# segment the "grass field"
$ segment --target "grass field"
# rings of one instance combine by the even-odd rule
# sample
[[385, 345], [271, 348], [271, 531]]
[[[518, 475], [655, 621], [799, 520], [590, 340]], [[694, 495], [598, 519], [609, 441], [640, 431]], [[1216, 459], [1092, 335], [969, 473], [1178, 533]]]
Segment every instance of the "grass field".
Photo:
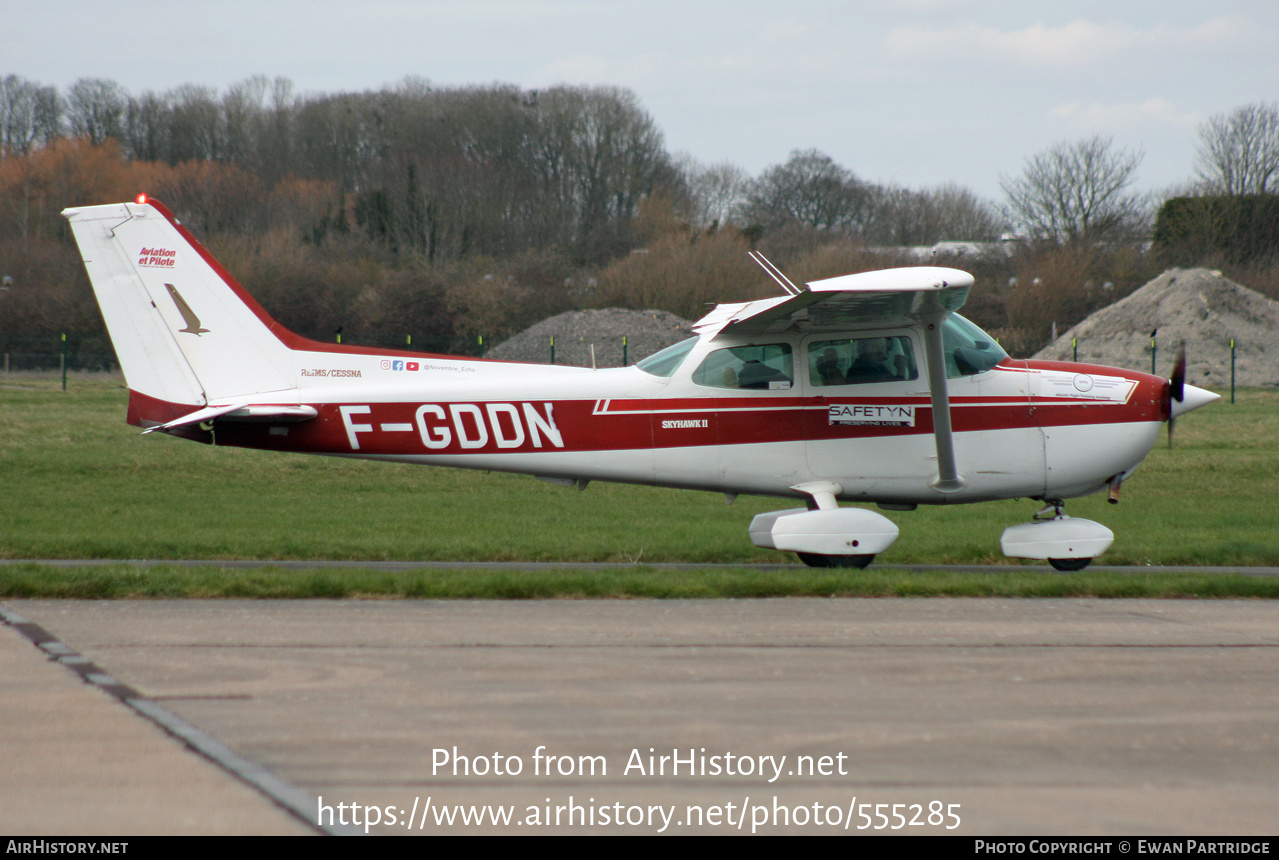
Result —
[[[0, 558], [465, 560], [612, 561], [643, 563], [683, 561], [749, 564], [788, 562], [793, 556], [754, 548], [746, 532], [753, 514], [778, 508], [779, 500], [741, 497], [731, 508], [716, 494], [593, 483], [584, 493], [519, 476], [215, 448], [157, 434], [144, 437], [124, 423], [126, 397], [117, 379], [73, 378], [65, 394], [55, 379], [14, 374], [0, 379], [0, 467], [8, 502], [0, 512]], [[1068, 503], [1069, 514], [1097, 519], [1114, 530], [1117, 542], [1103, 560], [1107, 564], [1248, 566], [1279, 564], [1279, 392], [1249, 390], [1178, 421], [1175, 450], [1160, 445], [1124, 487], [1121, 505], [1109, 506], [1101, 495]], [[901, 537], [879, 563], [1007, 563], [997, 548], [1003, 527], [1026, 521], [1039, 504], [1023, 500], [887, 514], [901, 527]], [[797, 569], [785, 585], [753, 572], [754, 586], [736, 578], [743, 593], [849, 593], [850, 583], [882, 593], [944, 593], [947, 586], [925, 576], [913, 585], [868, 585], [878, 573], [829, 574]], [[449, 594], [458, 587], [443, 575], [434, 581], [351, 588], [312, 578], [311, 593]], [[1048, 575], [1046, 566], [1011, 567], [1004, 593], [1030, 593], [1064, 581], [1084, 582], [1098, 575]], [[739, 593], [684, 576], [683, 585], [663, 584], [650, 569], [645, 585], [631, 584], [625, 594]], [[177, 573], [135, 573], [135, 593], [163, 593]], [[613, 594], [611, 583], [591, 585], [563, 579], [550, 593]], [[525, 587], [506, 582], [496, 573], [487, 587], [493, 595], [510, 595]], [[23, 572], [16, 567], [0, 573], [0, 594], [10, 593]], [[183, 593], [211, 593], [202, 573], [180, 588]], [[97, 574], [80, 570], [43, 577], [75, 582]], [[279, 583], [253, 586], [243, 593], [290, 591]], [[298, 582], [296, 571], [276, 578]], [[97, 595], [117, 593], [98, 584]], [[1018, 576], [1040, 584], [1013, 584]], [[457, 574], [471, 583], [485, 577]]]

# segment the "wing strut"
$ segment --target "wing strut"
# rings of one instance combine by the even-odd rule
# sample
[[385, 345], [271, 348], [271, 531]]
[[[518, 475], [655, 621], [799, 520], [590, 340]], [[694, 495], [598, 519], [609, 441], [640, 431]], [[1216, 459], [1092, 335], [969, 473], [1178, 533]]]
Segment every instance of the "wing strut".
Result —
[[954, 450], [947, 377], [942, 334], [942, 326], [949, 313], [948, 309], [922, 319], [929, 376], [931, 401], [938, 466], [938, 476], [930, 485], [943, 495], [958, 492], [966, 486], [966, 479], [958, 473]]

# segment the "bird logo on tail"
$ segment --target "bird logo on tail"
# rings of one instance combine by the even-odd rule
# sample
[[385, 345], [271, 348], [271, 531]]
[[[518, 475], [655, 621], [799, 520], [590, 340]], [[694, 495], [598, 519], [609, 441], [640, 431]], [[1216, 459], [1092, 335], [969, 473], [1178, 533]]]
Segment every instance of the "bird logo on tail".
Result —
[[192, 333], [198, 336], [210, 330], [202, 327], [199, 318], [181, 296], [173, 285], [166, 283], [165, 285], [187, 327], [179, 330], [183, 333]]

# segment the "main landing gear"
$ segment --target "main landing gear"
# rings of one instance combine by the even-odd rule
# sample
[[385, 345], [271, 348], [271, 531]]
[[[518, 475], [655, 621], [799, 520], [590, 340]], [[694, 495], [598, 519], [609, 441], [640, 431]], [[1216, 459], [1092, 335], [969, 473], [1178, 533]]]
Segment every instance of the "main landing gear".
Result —
[[875, 558], [874, 554], [852, 555], [824, 555], [802, 552], [797, 552], [798, 557], [806, 566], [817, 568], [831, 568], [864, 569], [870, 565]]
[[751, 542], [760, 547], [796, 552], [804, 563], [810, 567], [859, 569], [867, 567], [877, 555], [887, 549], [898, 538], [898, 527], [890, 520], [868, 509], [838, 506], [836, 497], [843, 489], [833, 482], [809, 482], [792, 488], [810, 496], [809, 507], [762, 513], [753, 519], [750, 528]]
[[1064, 514], [1064, 503], [1060, 500], [1050, 500], [1047, 506], [1036, 513], [1033, 522], [1004, 529], [1000, 543], [1002, 552], [1008, 557], [1047, 560], [1054, 569], [1065, 572], [1082, 571], [1097, 556], [1103, 553], [1113, 543], [1114, 535], [1108, 528], [1091, 520], [1070, 518]]
[[[865, 508], [839, 507], [835, 499], [841, 491], [839, 485], [828, 482], [812, 482], [792, 488], [811, 496], [808, 507], [763, 513], [756, 516], [750, 526], [751, 539], [756, 546], [794, 552], [808, 567], [864, 569], [898, 537], [898, 528], [891, 520]], [[1008, 557], [1046, 560], [1056, 570], [1066, 572], [1083, 570], [1112, 544], [1114, 535], [1107, 527], [1090, 520], [1067, 517], [1062, 500], [1048, 500], [1047, 506], [1035, 514], [1032, 522], [1005, 529], [1000, 542], [1003, 553]]]

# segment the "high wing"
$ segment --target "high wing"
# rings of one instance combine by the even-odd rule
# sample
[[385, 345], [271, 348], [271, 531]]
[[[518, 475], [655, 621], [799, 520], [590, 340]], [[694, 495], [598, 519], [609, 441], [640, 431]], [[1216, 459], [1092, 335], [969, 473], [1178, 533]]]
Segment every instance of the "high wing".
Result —
[[974, 282], [972, 275], [961, 270], [941, 267], [910, 267], [836, 277], [806, 284], [807, 289], [791, 295], [735, 304], [721, 304], [694, 325], [697, 334], [717, 336], [728, 334], [771, 334], [793, 329], [806, 332], [854, 328], [865, 325], [885, 327], [908, 321], [944, 320], [946, 316], [962, 307]]
[[806, 289], [790, 295], [744, 303], [720, 305], [694, 325], [695, 332], [713, 339], [728, 335], [754, 335], [775, 334], [791, 330], [809, 332], [898, 325], [908, 321], [920, 324], [924, 334], [938, 462], [938, 475], [931, 485], [941, 493], [955, 493], [966, 485], [955, 460], [942, 332], [945, 319], [964, 304], [974, 280], [972, 275], [961, 270], [941, 267], [909, 267], [836, 277], [808, 283]]

